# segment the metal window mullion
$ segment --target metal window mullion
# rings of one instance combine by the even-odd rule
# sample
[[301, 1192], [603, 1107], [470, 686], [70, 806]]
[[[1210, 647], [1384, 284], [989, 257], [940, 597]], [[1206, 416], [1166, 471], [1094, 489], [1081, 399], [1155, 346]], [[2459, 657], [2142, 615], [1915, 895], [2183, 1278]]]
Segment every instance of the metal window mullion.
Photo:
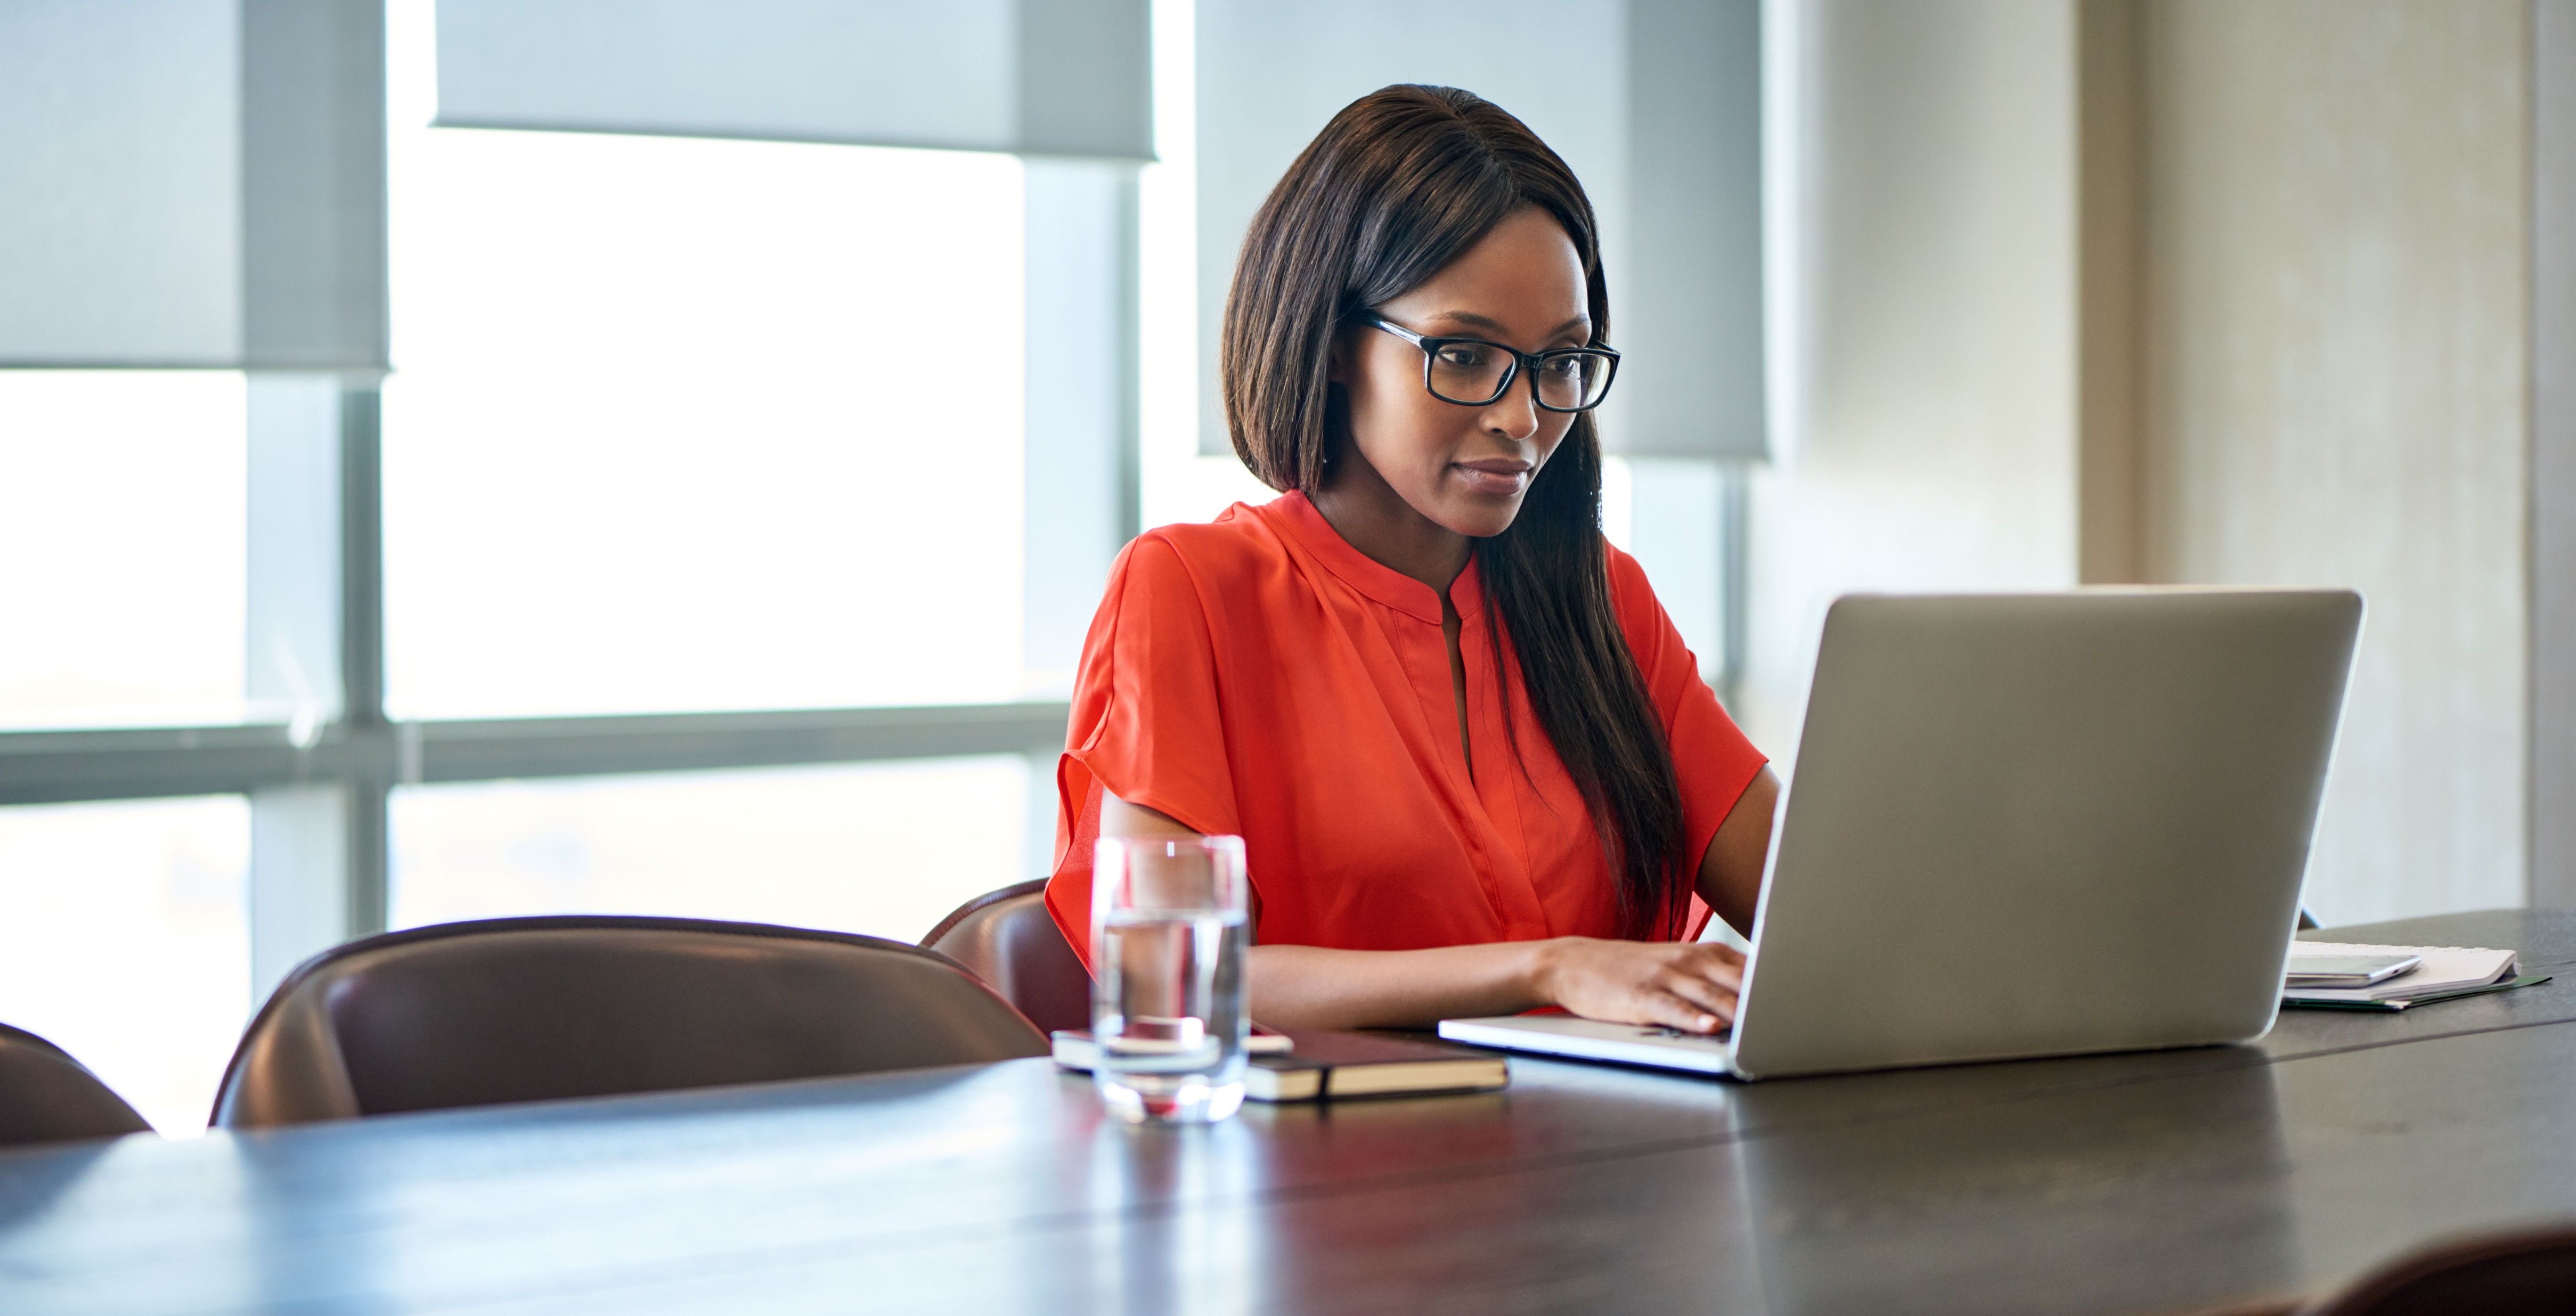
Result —
[[[1139, 183], [1134, 166], [1121, 162], [1032, 159], [1024, 162], [1025, 367], [1023, 506], [1023, 672], [1034, 688], [1070, 688], [1092, 614], [1116, 555], [1141, 529], [1141, 346]], [[1061, 725], [1019, 744], [1027, 766], [1023, 835], [1023, 871], [1033, 876], [1052, 862], [1056, 813], [1055, 769], [1063, 744]]]
[[[94, 776], [170, 774], [179, 761], [196, 760], [207, 777], [237, 776], [252, 809], [249, 911], [255, 998], [300, 960], [345, 939], [384, 929], [387, 913], [387, 797], [393, 778], [392, 730], [384, 718], [380, 410], [375, 378], [315, 372], [257, 372], [249, 387], [250, 507], [247, 690], [256, 715], [288, 714], [284, 727], [239, 729], [222, 737], [227, 754], [133, 755], [70, 753], [55, 768], [88, 766]], [[177, 732], [182, 750], [197, 733]]]
[[341, 719], [355, 745], [375, 751], [349, 754], [342, 758], [345, 934], [353, 938], [385, 930], [389, 914], [389, 797], [393, 781], [390, 729], [385, 714], [385, 637], [380, 389], [374, 381], [345, 381], [340, 393], [339, 469], [340, 473], [340, 665], [344, 704]]
[[[116, 755], [112, 742], [92, 742], [100, 752], [83, 756], [76, 745], [54, 765], [81, 768], [80, 776], [163, 775], [192, 762], [200, 776], [260, 773], [233, 786], [247, 794], [252, 822], [248, 906], [254, 1002], [300, 960], [348, 937], [348, 758], [365, 750], [353, 742], [346, 720], [345, 597], [346, 405], [342, 378], [329, 372], [252, 372], [247, 382], [248, 506], [245, 691], [253, 717], [285, 717], [283, 726], [239, 729], [216, 739], [230, 753], [197, 752], [197, 739], [180, 732], [177, 746], [137, 744], [135, 755]], [[42, 758], [19, 758], [16, 763], [37, 769]]]
[[0, 806], [331, 787], [355, 778], [446, 783], [913, 760], [999, 754], [1043, 754], [1062, 744], [1068, 704], [1046, 702], [400, 723], [368, 730], [333, 724], [309, 748], [296, 748], [288, 724], [0, 733]]

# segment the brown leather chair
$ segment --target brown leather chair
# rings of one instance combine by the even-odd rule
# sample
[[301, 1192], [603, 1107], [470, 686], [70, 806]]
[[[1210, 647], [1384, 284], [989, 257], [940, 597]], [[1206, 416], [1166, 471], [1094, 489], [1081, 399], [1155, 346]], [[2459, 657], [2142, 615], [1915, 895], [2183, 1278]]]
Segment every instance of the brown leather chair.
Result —
[[2453, 1316], [2458, 1313], [2482, 1313], [2494, 1316], [2576, 1312], [2576, 1227], [2561, 1225], [2503, 1233], [2441, 1244], [2406, 1255], [2370, 1273], [2335, 1296], [2299, 1310], [2300, 1316]]
[[558, 916], [443, 924], [361, 939], [316, 956], [287, 977], [250, 1026], [223, 1079], [213, 1120], [221, 1128], [255, 1128], [389, 1113], [851, 1074], [1046, 1055], [1049, 1041], [1011, 1007], [951, 961], [915, 947], [872, 937], [775, 926], [673, 918]]
[[55, 1142], [108, 1138], [151, 1131], [151, 1126], [128, 1103], [66, 1052], [36, 1034], [0, 1024], [0, 1149]]
[[974, 898], [946, 917], [920, 944], [966, 966], [1043, 1030], [1090, 1028], [1092, 982], [1079, 957], [1058, 930], [1043, 901], [1044, 880], [1019, 883]]

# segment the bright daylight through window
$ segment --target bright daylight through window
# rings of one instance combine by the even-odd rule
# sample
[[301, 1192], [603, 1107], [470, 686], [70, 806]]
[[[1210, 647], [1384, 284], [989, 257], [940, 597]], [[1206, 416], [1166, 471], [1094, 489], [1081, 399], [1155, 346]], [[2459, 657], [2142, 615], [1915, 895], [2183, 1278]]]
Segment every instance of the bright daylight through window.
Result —
[[910, 941], [964, 900], [1015, 879], [1021, 851], [1015, 821], [1028, 775], [1019, 755], [931, 761], [406, 788], [394, 796], [392, 830], [397, 856], [389, 922], [397, 928], [468, 918], [564, 912], [671, 914], [854, 930]]
[[394, 372], [384, 389], [391, 713], [403, 718], [966, 702], [1019, 693], [1021, 164], [1005, 154], [429, 127], [429, 34], [397, 7], [390, 44]]
[[[245, 436], [243, 377], [233, 372], [0, 372], [0, 671], [0, 730], [224, 722], [243, 717]], [[0, 1019], [47, 1037], [83, 1059], [161, 1128], [185, 1132], [203, 1126], [222, 1065], [248, 1015], [248, 808], [238, 797], [0, 807]]]
[[249, 1016], [250, 977], [246, 887], [250, 833], [249, 809], [238, 796], [0, 808], [0, 1019], [48, 1038], [79, 1058], [165, 1133], [192, 1133], [204, 1127], [225, 1061]]
[[[428, 6], [395, 6], [388, 37], [394, 374], [384, 386], [389, 713], [403, 719], [971, 702], [1015, 697], [1020, 681], [1021, 165], [1003, 154], [434, 127]], [[1023, 769], [1015, 762], [948, 760], [855, 767], [410, 788], [395, 796], [390, 924], [575, 910], [751, 918], [916, 938], [959, 900], [1020, 878]], [[978, 837], [919, 863], [887, 835]]]
[[0, 729], [231, 722], [243, 716], [246, 474], [244, 386], [234, 371], [0, 371], [0, 614], [9, 620], [0, 653]]

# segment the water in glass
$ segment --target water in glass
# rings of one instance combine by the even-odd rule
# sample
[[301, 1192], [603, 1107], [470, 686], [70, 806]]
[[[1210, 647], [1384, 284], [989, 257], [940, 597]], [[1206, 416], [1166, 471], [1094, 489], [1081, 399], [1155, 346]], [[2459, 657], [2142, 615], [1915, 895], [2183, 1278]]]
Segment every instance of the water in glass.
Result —
[[1098, 1042], [1095, 1082], [1109, 1109], [1132, 1123], [1195, 1123], [1226, 1119], [1242, 1102], [1246, 1031], [1244, 967], [1249, 938], [1239, 840], [1218, 837], [1147, 841], [1103, 839], [1096, 870], [1094, 1035]]

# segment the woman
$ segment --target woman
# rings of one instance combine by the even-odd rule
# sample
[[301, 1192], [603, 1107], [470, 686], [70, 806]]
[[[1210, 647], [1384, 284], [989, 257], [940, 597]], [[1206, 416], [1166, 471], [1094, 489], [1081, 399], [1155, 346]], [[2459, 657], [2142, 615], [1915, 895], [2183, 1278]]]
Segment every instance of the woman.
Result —
[[1091, 842], [1098, 836], [1243, 835], [1254, 891], [1251, 1010], [1268, 1024], [1346, 1027], [1409, 1025], [1556, 1005], [1588, 1017], [1711, 1032], [1731, 1021], [1742, 962], [1729, 948], [1691, 943], [1711, 911], [1749, 927], [1778, 789], [1763, 760], [1721, 711], [1635, 563], [1600, 536], [1601, 454], [1590, 410], [1616, 373], [1592, 207], [1569, 168], [1516, 118], [1462, 90], [1397, 85], [1347, 106], [1292, 165], [1251, 224], [1227, 306], [1222, 347], [1224, 400], [1236, 452], [1281, 498], [1140, 536], [1119, 558], [1085, 646], [1060, 780], [1060, 854], [1046, 897], [1059, 926], [1087, 953]]

